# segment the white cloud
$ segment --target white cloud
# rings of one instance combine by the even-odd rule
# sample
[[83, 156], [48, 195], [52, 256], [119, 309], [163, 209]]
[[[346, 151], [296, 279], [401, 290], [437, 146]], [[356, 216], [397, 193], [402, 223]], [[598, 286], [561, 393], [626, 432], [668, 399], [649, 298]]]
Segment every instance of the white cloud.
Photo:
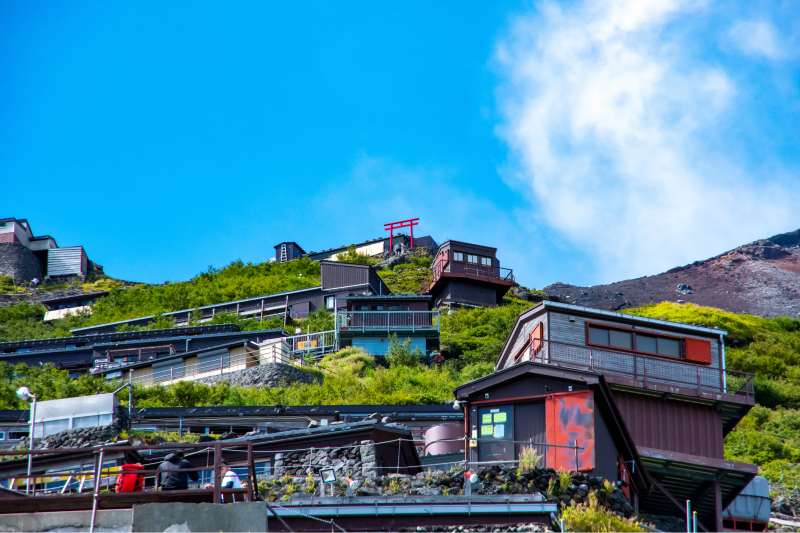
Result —
[[758, 183], [735, 165], [735, 157], [710, 151], [704, 139], [731, 110], [738, 90], [726, 72], [687, 56], [683, 41], [666, 27], [683, 16], [702, 16], [703, 3], [677, 0], [588, 0], [566, 9], [553, 2], [539, 4], [538, 14], [517, 20], [509, 37], [498, 47], [497, 57], [508, 77], [497, 93], [507, 121], [498, 131], [518, 153], [528, 189], [545, 222], [596, 256], [601, 280], [608, 281], [656, 273], [792, 227], [790, 221], [800, 222], [793, 213], [788, 192], [765, 180]]
[[769, 59], [779, 59], [784, 55], [779, 44], [774, 27], [770, 23], [762, 21], [738, 21], [730, 30], [728, 34], [729, 38], [734, 45], [746, 54], [763, 56]]

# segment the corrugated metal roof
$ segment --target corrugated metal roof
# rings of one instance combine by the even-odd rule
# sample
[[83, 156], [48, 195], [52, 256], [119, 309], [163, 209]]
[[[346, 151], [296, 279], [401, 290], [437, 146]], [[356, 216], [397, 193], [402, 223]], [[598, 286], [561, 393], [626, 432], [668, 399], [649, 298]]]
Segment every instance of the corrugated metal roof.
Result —
[[110, 293], [107, 291], [99, 291], [97, 292], [78, 294], [45, 300], [44, 299], [41, 303], [45, 305], [54, 305], [59, 303], [71, 301], [75, 300], [96, 299], [107, 295]]
[[[163, 313], [161, 316], [168, 316], [190, 312], [196, 309], [204, 310], [224, 306], [243, 303], [255, 302], [263, 299], [272, 298], [305, 292], [309, 291], [322, 289], [322, 285], [313, 287], [260, 296], [239, 300], [224, 302]], [[134, 321], [151, 319], [155, 318], [155, 315], [147, 315], [149, 316], [138, 317], [126, 320], [102, 324], [81, 328], [77, 328], [69, 331], [72, 333], [94, 330], [103, 327], [119, 325]]]
[[155, 363], [160, 363], [174, 359], [182, 359], [206, 352], [215, 351], [220, 349], [244, 345], [249, 345], [254, 349], [258, 348], [258, 345], [248, 340], [238, 341], [222, 344], [191, 351], [178, 353], [150, 360], [122, 363], [116, 366], [91, 373], [91, 375], [102, 375], [111, 372], [133, 369], [143, 366], [149, 366]]
[[[114, 333], [107, 333], [75, 337], [54, 337], [50, 338], [0, 342], [0, 349], [12, 347], [25, 347], [26, 345], [45, 342], [50, 343], [57, 343], [90, 342], [99, 337], [105, 338], [110, 342], [115, 337], [122, 339], [140, 337], [156, 337], [160, 334], [167, 332], [175, 332], [176, 335], [192, 335], [201, 333], [205, 331], [209, 333], [218, 332], [236, 332], [240, 331], [239, 325], [231, 324], [220, 324], [216, 325], [211, 325], [187, 327], [186, 326], [153, 330], [133, 331]], [[170, 335], [164, 338], [170, 338], [175, 335]]]
[[522, 313], [520, 319], [538, 310], [542, 305], [545, 308], [550, 307], [555, 309], [570, 310], [582, 313], [591, 314], [598, 316], [609, 317], [619, 320], [624, 320], [661, 326], [665, 326], [701, 332], [716, 335], [727, 335], [727, 331], [718, 329], [691, 325], [680, 322], [669, 321], [644, 317], [628, 314], [602, 310], [569, 304], [549, 301], [543, 301]]
[[429, 295], [357, 295], [355, 296], [348, 296], [347, 299], [350, 300], [401, 300], [407, 299], [418, 300], [429, 300], [433, 297]]

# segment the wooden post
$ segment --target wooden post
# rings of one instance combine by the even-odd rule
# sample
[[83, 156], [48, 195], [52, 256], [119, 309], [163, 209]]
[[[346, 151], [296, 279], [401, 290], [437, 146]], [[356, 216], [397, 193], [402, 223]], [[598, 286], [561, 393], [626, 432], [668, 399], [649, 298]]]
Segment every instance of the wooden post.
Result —
[[223, 373], [224, 363], [224, 356], [221, 356], [220, 365], [220, 375], [224, 374]]
[[261, 303], [261, 307], [260, 322], [262, 322], [263, 324], [264, 312], [264, 300], [262, 299]]
[[174, 383], [173, 382], [174, 374], [174, 367], [171, 367], [170, 370], [170, 384]]
[[222, 480], [220, 475], [221, 463], [222, 443], [214, 443], [214, 499], [213, 503], [218, 504], [222, 503], [221, 492], [221, 486]]
[[254, 461], [253, 450], [253, 443], [248, 441], [248, 463], [250, 474], [251, 481], [250, 486], [250, 491], [248, 491], [249, 501], [256, 501], [257, 493], [258, 490], [257, 485], [257, 478]]
[[723, 505], [721, 491], [721, 482], [718, 480], [713, 482], [714, 510], [714, 531], [723, 531]]

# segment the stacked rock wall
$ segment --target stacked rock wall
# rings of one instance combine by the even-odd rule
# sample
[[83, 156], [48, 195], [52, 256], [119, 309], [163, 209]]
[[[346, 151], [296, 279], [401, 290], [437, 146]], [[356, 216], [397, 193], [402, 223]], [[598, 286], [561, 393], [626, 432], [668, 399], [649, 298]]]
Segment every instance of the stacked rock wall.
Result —
[[[67, 430], [41, 438], [34, 439], [34, 449], [73, 448], [93, 446], [116, 439], [120, 433], [128, 428], [128, 413], [126, 408], [118, 406], [112, 424], [104, 426], [89, 427]], [[28, 438], [23, 438], [18, 446], [22, 449], [28, 449]]]
[[321, 468], [328, 467], [334, 467], [339, 472], [343, 472], [355, 478], [367, 478], [380, 476], [382, 472], [383, 461], [376, 454], [375, 446], [373, 441], [362, 441], [351, 446], [275, 454], [275, 476], [282, 476], [303, 477], [309, 474], [317, 476]]
[[13, 277], [18, 285], [27, 282], [35, 278], [43, 280], [45, 272], [43, 266], [37, 257], [25, 246], [19, 243], [0, 243], [0, 275], [4, 275]]
[[231, 386], [256, 387], [280, 387], [286, 384], [301, 383], [312, 383], [320, 380], [317, 377], [294, 366], [282, 363], [267, 363], [261, 365], [215, 376], [198, 379], [197, 383], [212, 384], [223, 381], [229, 382]]

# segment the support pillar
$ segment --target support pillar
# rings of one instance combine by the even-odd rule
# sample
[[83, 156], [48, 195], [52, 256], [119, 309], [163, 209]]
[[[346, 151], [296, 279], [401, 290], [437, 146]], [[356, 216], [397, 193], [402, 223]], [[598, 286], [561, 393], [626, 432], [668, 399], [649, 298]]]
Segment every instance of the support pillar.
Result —
[[723, 514], [721, 488], [721, 481], [714, 481], [712, 490], [714, 499], [714, 531], [723, 531]]

